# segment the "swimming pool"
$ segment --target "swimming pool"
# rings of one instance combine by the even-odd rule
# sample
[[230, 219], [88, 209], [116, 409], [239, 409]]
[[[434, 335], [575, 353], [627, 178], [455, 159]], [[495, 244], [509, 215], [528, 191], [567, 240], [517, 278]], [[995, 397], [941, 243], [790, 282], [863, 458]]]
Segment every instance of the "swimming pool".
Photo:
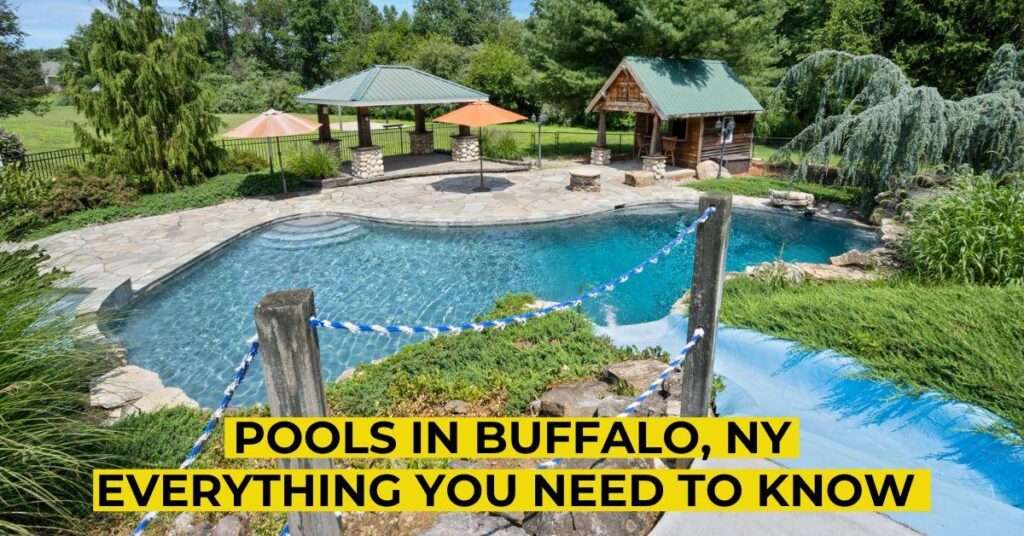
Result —
[[[681, 226], [696, 217], [696, 208], [661, 207], [624, 210], [557, 223], [511, 226], [456, 228], [389, 225], [338, 217], [318, 216], [286, 221], [243, 238], [143, 297], [112, 328], [126, 349], [131, 362], [159, 373], [165, 385], [178, 386], [203, 406], [215, 406], [244, 349], [244, 343], [254, 332], [253, 307], [265, 293], [288, 288], [313, 288], [320, 318], [381, 323], [441, 323], [465, 321], [488, 309], [495, 299], [508, 292], [530, 292], [545, 300], [564, 300], [635, 265], [672, 237]], [[866, 249], [875, 245], [874, 233], [840, 224], [774, 212], [735, 210], [726, 269], [742, 270], [745, 266], [778, 258], [811, 262], [827, 262], [828, 257], [855, 248]], [[600, 325], [633, 324], [662, 318], [690, 284], [693, 246], [692, 236], [681, 248], [608, 296], [585, 305], [585, 311]], [[362, 335], [321, 337], [324, 378], [333, 378], [351, 366], [393, 353], [401, 345], [419, 338]], [[263, 400], [262, 376], [257, 359], [244, 388], [234, 396], [239, 406]]]

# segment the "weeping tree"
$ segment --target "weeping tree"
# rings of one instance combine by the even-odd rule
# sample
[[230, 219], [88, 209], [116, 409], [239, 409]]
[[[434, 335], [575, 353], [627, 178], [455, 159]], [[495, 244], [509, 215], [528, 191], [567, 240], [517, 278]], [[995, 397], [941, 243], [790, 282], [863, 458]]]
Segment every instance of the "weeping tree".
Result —
[[1024, 52], [1009, 45], [1004, 45], [997, 52], [979, 86], [977, 95], [959, 100], [947, 100], [933, 87], [914, 86], [897, 64], [879, 55], [856, 55], [831, 49], [812, 54], [788, 70], [772, 96], [773, 113], [782, 114], [817, 109], [810, 124], [772, 157], [777, 162], [790, 162], [795, 155], [799, 160], [798, 175], [805, 178], [811, 170], [824, 168], [838, 155], [840, 180], [878, 191], [899, 187], [924, 168], [969, 166], [978, 172], [989, 172], [996, 176], [1024, 170]]
[[70, 39], [68, 44], [73, 60], [65, 69], [65, 88], [75, 106], [88, 120], [88, 128], [76, 123], [75, 130], [79, 143], [92, 154], [105, 170], [141, 180], [143, 188], [158, 191], [170, 190], [178, 185], [198, 182], [215, 171], [222, 151], [211, 142], [221, 123], [212, 112], [212, 100], [198, 82], [207, 68], [200, 53], [205, 44], [204, 28], [196, 19], [177, 20], [160, 12], [156, 0], [107, 0], [107, 11], [93, 11], [91, 23]]

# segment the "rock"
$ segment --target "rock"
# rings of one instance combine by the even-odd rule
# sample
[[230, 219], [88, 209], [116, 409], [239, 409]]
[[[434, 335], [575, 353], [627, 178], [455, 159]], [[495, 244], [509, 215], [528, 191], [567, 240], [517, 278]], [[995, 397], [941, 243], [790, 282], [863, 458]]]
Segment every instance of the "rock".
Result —
[[349, 367], [342, 372], [335, 380], [337, 382], [341, 382], [347, 380], [355, 375], [356, 367]]
[[595, 380], [582, 380], [563, 384], [556, 385], [542, 395], [539, 400], [538, 415], [543, 416], [562, 417], [592, 417], [599, 406], [601, 400], [610, 394], [610, 387], [606, 383]]
[[196, 521], [192, 513], [184, 512], [175, 517], [171, 527], [166, 534], [166, 536], [208, 536], [213, 528], [210, 525]]
[[419, 536], [528, 536], [528, 533], [508, 519], [498, 516], [480, 513], [459, 513], [447, 513], [438, 517], [434, 525], [425, 531], [421, 532]]
[[129, 405], [142, 413], [150, 413], [165, 408], [179, 406], [184, 406], [196, 408], [200, 406], [193, 400], [181, 389], [176, 387], [161, 387], [160, 389], [151, 392], [139, 399]]
[[745, 273], [750, 276], [760, 280], [775, 281], [780, 281], [792, 284], [800, 284], [805, 280], [806, 275], [800, 267], [794, 264], [782, 261], [764, 262], [754, 266], [749, 266], [745, 269]]
[[162, 382], [156, 373], [133, 365], [129, 365], [116, 368], [101, 376], [90, 390], [90, 405], [108, 410], [120, 407], [140, 399], [148, 393], [163, 388]]
[[901, 266], [903, 264], [900, 255], [896, 250], [885, 247], [877, 247], [868, 252], [875, 260], [876, 266], [881, 267], [893, 268]]
[[830, 263], [835, 266], [852, 266], [864, 268], [872, 268], [878, 266], [878, 260], [873, 254], [862, 252], [856, 249], [854, 249], [830, 258]]
[[602, 379], [614, 385], [621, 381], [626, 384], [638, 394], [649, 386], [666, 367], [666, 363], [652, 359], [640, 359], [620, 362], [610, 365], [604, 369]]
[[624, 185], [635, 187], [645, 187], [654, 185], [656, 182], [656, 177], [653, 172], [645, 171], [630, 171], [625, 173]]
[[[660, 518], [660, 512], [539, 512], [526, 518], [522, 526], [528, 534], [540, 535], [563, 534], [614, 536], [641, 535], [648, 534]], [[656, 467], [654, 460], [631, 458], [623, 460], [599, 460], [595, 463], [591, 460], [566, 460], [566, 468], [621, 469], [652, 469]]]
[[873, 270], [868, 271], [860, 268], [828, 265], [830, 264], [798, 263], [796, 265], [805, 275], [808, 279], [824, 281], [868, 281], [877, 280], [881, 278], [883, 274], [879, 271]]
[[601, 400], [592, 416], [595, 417], [614, 417], [622, 413], [625, 408], [634, 400], [624, 396], [610, 396]]
[[453, 400], [445, 403], [443, 408], [446, 413], [452, 415], [467, 415], [471, 410], [471, 406], [467, 402], [460, 400]]
[[541, 409], [541, 400], [537, 399], [530, 402], [527, 406], [526, 410], [526, 414], [530, 416], [539, 416]]
[[769, 190], [769, 202], [772, 206], [781, 207], [808, 208], [813, 207], [815, 201], [813, 194], [803, 192], [793, 191]]
[[558, 304], [558, 302], [537, 299], [527, 305], [528, 308], [533, 310], [540, 309], [553, 306]]
[[245, 536], [249, 533], [247, 523], [241, 518], [234, 515], [227, 515], [220, 519], [212, 531], [211, 536]]
[[869, 216], [868, 220], [870, 224], [876, 226], [880, 226], [883, 220], [886, 219], [893, 218], [894, 214], [890, 210], [883, 207], [876, 207]]
[[881, 239], [883, 243], [898, 242], [906, 235], [906, 227], [895, 219], [887, 218], [881, 220], [880, 224], [882, 235]]
[[[710, 160], [706, 160], [699, 163], [696, 167], [696, 174], [697, 178], [702, 180], [712, 178], [710, 179], [718, 178], [719, 166], [717, 162]], [[730, 177], [731, 175], [727, 169], [723, 168], [721, 171], [721, 177]]]

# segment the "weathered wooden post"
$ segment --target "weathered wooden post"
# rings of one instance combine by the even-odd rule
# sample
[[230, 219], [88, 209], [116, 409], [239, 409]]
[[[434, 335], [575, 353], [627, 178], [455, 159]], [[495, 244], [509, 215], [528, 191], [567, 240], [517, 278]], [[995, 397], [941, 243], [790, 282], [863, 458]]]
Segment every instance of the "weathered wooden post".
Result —
[[[277, 417], [326, 417], [326, 402], [321, 374], [319, 345], [316, 331], [308, 323], [315, 312], [313, 291], [309, 289], [294, 289], [268, 294], [256, 306], [255, 319], [262, 357], [262, 364], [271, 415]], [[288, 514], [289, 531], [292, 536], [341, 536], [341, 522], [331, 512], [294, 512]], [[332, 469], [330, 459], [281, 459], [280, 466], [284, 469]]]
[[709, 207], [715, 207], [715, 212], [707, 221], [699, 226], [697, 232], [688, 323], [688, 339], [692, 337], [696, 328], [704, 329], [704, 336], [685, 359], [682, 370], [681, 417], [702, 417], [708, 414], [712, 398], [715, 343], [724, 283], [724, 270], [731, 220], [732, 195], [708, 194], [700, 197], [699, 208], [701, 214]]

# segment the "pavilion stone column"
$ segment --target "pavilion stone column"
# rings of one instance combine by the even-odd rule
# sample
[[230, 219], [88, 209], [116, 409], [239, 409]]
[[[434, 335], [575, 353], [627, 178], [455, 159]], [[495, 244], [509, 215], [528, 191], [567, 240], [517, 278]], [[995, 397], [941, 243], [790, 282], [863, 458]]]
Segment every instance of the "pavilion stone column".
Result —
[[382, 176], [384, 174], [383, 151], [381, 146], [369, 146], [367, 147], [351, 147], [352, 156], [351, 167], [352, 175], [358, 179], [370, 179]]
[[606, 138], [606, 118], [605, 113], [602, 109], [598, 116], [598, 126], [595, 144], [591, 150], [591, 165], [609, 165], [611, 161], [611, 150], [607, 147]]
[[464, 162], [477, 161], [480, 157], [480, 148], [478, 136], [466, 135], [452, 136], [452, 160], [458, 162]]
[[427, 131], [426, 127], [425, 112], [422, 105], [414, 105], [415, 119], [415, 130], [409, 133], [410, 147], [410, 153], [415, 155], [433, 154], [434, 148], [433, 132]]
[[666, 157], [663, 155], [643, 155], [641, 158], [643, 171], [646, 171], [654, 173], [656, 179], [662, 179], [666, 172]]

